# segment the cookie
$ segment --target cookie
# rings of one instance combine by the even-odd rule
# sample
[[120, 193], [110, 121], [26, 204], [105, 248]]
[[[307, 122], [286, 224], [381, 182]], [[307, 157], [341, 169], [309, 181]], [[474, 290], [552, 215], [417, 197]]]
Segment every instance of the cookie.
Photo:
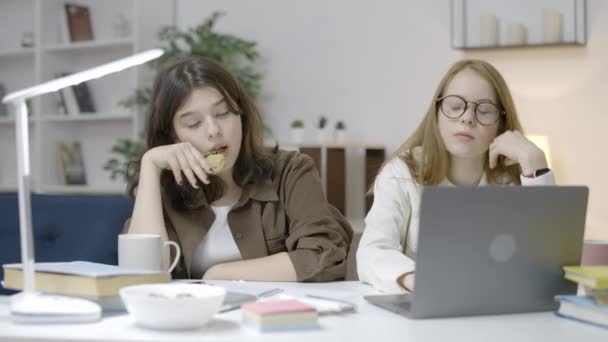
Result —
[[219, 172], [220, 172], [224, 165], [224, 155], [221, 153], [216, 153], [205, 156], [205, 159], [214, 172], [211, 173], [215, 174]]

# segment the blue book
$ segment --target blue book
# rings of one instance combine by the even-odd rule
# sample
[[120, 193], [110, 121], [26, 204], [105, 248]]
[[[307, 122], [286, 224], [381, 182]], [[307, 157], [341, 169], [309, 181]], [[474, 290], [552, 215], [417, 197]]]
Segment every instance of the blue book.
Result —
[[559, 295], [555, 296], [555, 300], [560, 302], [560, 306], [556, 312], [558, 316], [583, 322], [606, 328], [608, 328], [608, 306], [598, 306], [593, 297], [570, 295]]

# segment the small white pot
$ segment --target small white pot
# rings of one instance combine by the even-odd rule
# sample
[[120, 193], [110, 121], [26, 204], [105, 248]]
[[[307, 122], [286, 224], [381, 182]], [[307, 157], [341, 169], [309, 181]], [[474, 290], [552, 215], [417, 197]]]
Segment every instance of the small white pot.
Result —
[[290, 139], [292, 143], [297, 144], [302, 143], [304, 138], [304, 128], [291, 128], [291, 139]]
[[318, 143], [322, 143], [321, 144], [330, 142], [331, 140], [331, 132], [329, 129], [325, 128], [323, 129], [318, 129], [317, 132], [317, 137]]
[[334, 133], [334, 139], [336, 143], [340, 143], [341, 144], [345, 143], [347, 136], [346, 131], [342, 129], [340, 130], [335, 130]]

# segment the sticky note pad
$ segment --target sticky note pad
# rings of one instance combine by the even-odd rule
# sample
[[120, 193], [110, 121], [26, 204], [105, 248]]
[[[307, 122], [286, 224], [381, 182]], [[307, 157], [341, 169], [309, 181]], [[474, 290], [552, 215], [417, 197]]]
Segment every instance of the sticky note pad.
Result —
[[248, 303], [242, 305], [243, 324], [248, 327], [262, 332], [291, 330], [308, 329], [314, 329], [319, 328], [318, 319], [318, 314], [315, 308], [296, 300], [271, 300], [269, 301], [263, 301]]

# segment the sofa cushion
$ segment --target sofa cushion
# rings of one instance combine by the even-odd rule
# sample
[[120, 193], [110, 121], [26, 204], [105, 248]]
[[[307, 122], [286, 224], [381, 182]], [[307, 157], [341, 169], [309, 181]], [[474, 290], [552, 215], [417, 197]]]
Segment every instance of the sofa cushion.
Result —
[[[58, 195], [32, 194], [32, 208], [35, 258], [37, 262], [69, 261], [78, 260], [89, 261], [117, 265], [117, 237], [121, 230], [126, 219], [130, 216], [132, 209], [132, 203], [127, 197], [119, 195]], [[5, 193], [0, 195], [0, 260], [0, 264], [21, 262], [20, 248], [17, 193]], [[10, 291], [0, 288], [0, 294], [6, 294]], [[3, 270], [0, 268], [0, 279], [3, 278]]]

